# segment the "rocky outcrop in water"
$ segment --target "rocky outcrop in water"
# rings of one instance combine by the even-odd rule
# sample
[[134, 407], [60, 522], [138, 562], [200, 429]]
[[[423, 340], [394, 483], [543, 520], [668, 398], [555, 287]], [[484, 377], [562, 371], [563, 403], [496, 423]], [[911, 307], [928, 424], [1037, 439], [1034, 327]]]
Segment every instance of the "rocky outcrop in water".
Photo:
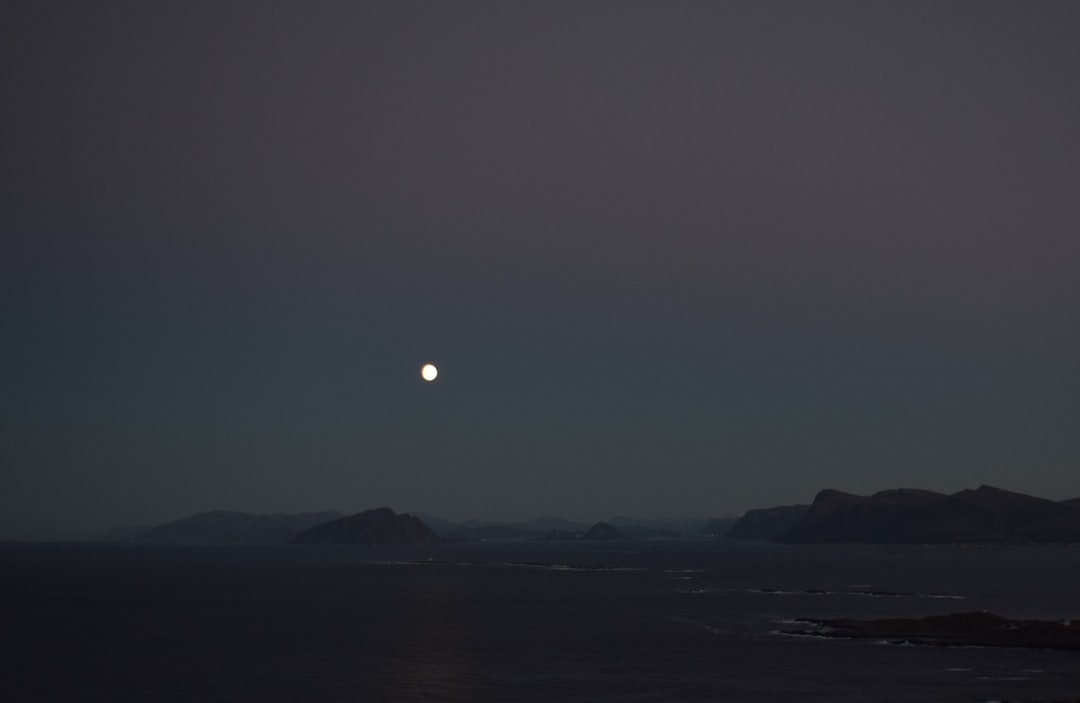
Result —
[[967, 612], [913, 619], [903, 618], [868, 620], [838, 619], [804, 619], [797, 622], [810, 627], [794, 630], [786, 630], [783, 634], [838, 638], [862, 638], [887, 641], [896, 644], [914, 644], [940, 646], [971, 646], [1020, 647], [1048, 649], [1080, 650], [1080, 620], [1045, 621], [1041, 620], [1012, 620], [987, 612]]

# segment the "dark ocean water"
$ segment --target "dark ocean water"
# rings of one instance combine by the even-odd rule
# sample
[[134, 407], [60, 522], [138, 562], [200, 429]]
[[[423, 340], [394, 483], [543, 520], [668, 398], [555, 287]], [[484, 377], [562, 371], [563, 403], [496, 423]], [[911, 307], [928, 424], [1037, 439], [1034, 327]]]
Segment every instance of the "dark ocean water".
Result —
[[934, 547], [794, 546], [689, 541], [443, 545], [401, 548], [237, 548], [76, 545], [0, 545], [0, 623], [6, 648], [0, 692], [3, 701], [619, 701], [1043, 701], [1080, 699], [1080, 652], [900, 646], [864, 641], [799, 638], [777, 634], [793, 618], [916, 616], [985, 609], [1008, 617], [1057, 619], [1080, 617], [1080, 547]]

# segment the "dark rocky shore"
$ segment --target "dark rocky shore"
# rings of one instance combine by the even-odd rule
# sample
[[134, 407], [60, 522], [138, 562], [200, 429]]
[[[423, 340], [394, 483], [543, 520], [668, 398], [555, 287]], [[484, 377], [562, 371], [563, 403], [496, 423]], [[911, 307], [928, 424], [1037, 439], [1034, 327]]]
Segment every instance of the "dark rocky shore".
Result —
[[1080, 651], [1080, 620], [1045, 621], [1041, 620], [1014, 620], [984, 612], [967, 612], [919, 618], [866, 620], [842, 619], [802, 619], [797, 622], [810, 626], [799, 630], [785, 630], [783, 634], [840, 638], [862, 638], [884, 640], [897, 644], [907, 643], [934, 646], [980, 646], [1036, 648]]

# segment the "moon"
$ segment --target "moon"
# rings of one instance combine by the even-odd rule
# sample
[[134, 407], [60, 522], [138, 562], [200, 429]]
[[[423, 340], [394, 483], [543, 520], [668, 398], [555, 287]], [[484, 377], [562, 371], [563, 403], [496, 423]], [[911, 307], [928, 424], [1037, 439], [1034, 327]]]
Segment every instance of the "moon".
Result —
[[421, 368], [421, 375], [424, 380], [428, 382], [434, 381], [438, 375], [438, 370], [435, 365], [428, 363]]

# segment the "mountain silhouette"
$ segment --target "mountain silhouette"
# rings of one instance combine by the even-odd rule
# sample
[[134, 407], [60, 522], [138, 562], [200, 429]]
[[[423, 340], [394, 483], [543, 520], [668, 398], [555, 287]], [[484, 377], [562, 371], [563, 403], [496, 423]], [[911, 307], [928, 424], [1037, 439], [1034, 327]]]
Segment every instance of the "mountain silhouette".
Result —
[[771, 508], [756, 509], [748, 511], [733, 525], [729, 528], [723, 536], [728, 539], [763, 540], [771, 540], [785, 533], [800, 521], [810, 509], [810, 505], [791, 505]]
[[152, 528], [130, 539], [135, 542], [161, 544], [199, 544], [266, 545], [287, 543], [298, 533], [312, 526], [341, 516], [338, 512], [326, 512], [260, 515], [231, 511], [212, 511], [198, 514]]
[[796, 543], [853, 542], [882, 543], [944, 543], [961, 542], [978, 543], [1070, 542], [1080, 540], [1080, 500], [1053, 501], [985, 485], [948, 495], [917, 489], [892, 489], [864, 497], [830, 489], [819, 492], [810, 508], [799, 522], [777, 537], [778, 541]]
[[424, 543], [433, 543], [443, 541], [429, 527], [418, 518], [407, 513], [397, 514], [390, 509], [385, 507], [359, 513], [313, 526], [297, 535], [291, 542], [295, 544], [394, 545]]
[[605, 522], [597, 522], [583, 535], [582, 539], [589, 540], [612, 540], [625, 539], [626, 535], [618, 529]]

